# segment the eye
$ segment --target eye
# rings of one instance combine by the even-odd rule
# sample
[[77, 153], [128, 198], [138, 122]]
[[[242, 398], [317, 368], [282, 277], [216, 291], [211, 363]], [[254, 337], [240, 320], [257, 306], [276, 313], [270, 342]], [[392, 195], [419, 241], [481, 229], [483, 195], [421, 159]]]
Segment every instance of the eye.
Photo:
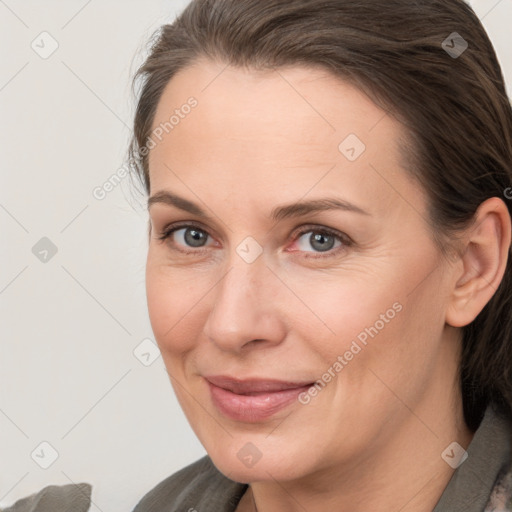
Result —
[[[306, 226], [294, 236], [294, 244], [298, 248], [290, 252], [304, 252], [313, 254], [306, 257], [314, 257], [331, 256], [349, 247], [352, 243], [351, 239], [345, 234], [327, 228], [316, 226]], [[175, 224], [164, 228], [163, 232], [156, 238], [162, 241], [168, 241], [174, 250], [189, 254], [192, 253], [199, 253], [208, 247], [207, 243], [209, 238], [212, 238], [205, 229], [193, 224]], [[214, 246], [218, 246], [218, 243], [214, 241]]]
[[325, 256], [330, 256], [347, 247], [350, 246], [351, 242], [348, 236], [325, 228], [313, 227], [315, 228], [310, 227], [307, 229], [302, 229], [296, 236], [295, 244], [298, 251], [317, 253], [329, 253]]
[[[200, 249], [206, 246], [206, 243], [211, 236], [203, 229], [195, 225], [185, 224], [183, 225], [173, 225], [166, 228], [163, 231], [158, 237], [159, 240], [168, 240], [173, 245], [178, 246], [177, 249], [183, 252], [197, 252], [196, 250], [188, 251], [184, 248]], [[182, 249], [178, 247], [184, 247]]]

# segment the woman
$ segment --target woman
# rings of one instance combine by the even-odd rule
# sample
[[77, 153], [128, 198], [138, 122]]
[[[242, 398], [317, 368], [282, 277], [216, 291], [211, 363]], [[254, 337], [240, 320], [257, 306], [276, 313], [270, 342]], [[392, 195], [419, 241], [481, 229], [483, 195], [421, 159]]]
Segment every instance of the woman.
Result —
[[512, 393], [511, 239], [512, 113], [494, 50], [474, 12], [461, 0], [267, 0], [193, 0], [175, 22], [162, 28], [136, 78], [142, 80], [130, 157], [147, 191], [150, 222], [146, 293], [152, 326], [180, 405], [209, 455], [164, 480], [143, 498], [133, 512], [166, 511], [391, 511], [512, 511], [511, 437]]
[[152, 327], [178, 400], [208, 456], [166, 479], [143, 498], [134, 511], [314, 511], [328, 509], [357, 511], [512, 510], [510, 459], [512, 389], [511, 244], [510, 202], [505, 194], [512, 181], [512, 113], [494, 50], [474, 12], [462, 0], [425, 1], [283, 0], [193, 0], [178, 19], [161, 30], [136, 78], [142, 80], [130, 155], [147, 192], [150, 223], [147, 269], [147, 296]]

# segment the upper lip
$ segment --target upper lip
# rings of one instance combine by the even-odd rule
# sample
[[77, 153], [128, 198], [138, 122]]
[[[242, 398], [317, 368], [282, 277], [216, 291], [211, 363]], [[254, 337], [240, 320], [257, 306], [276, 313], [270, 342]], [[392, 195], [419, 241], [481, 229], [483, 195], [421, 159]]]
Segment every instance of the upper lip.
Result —
[[314, 381], [285, 381], [273, 379], [258, 378], [246, 379], [241, 379], [225, 376], [208, 376], [204, 378], [214, 385], [237, 394], [257, 393], [266, 392], [276, 392], [291, 389], [300, 388], [314, 383]]

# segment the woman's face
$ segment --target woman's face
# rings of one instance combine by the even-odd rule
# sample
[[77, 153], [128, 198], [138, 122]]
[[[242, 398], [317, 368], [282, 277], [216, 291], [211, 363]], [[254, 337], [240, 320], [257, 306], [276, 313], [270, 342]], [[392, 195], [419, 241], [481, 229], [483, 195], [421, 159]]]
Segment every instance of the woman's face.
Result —
[[202, 61], [176, 75], [166, 87], [155, 116], [149, 164], [151, 233], [147, 265], [147, 296], [152, 327], [179, 402], [202, 444], [220, 470], [237, 481], [288, 480], [344, 464], [348, 466], [398, 444], [401, 432], [414, 432], [420, 443], [436, 426], [427, 424], [435, 412], [453, 410], [452, 395], [456, 380], [458, 332], [444, 323], [451, 279], [428, 230], [426, 197], [404, 168], [397, 144], [404, 133], [401, 126], [356, 89], [319, 69], [296, 67], [260, 73]]

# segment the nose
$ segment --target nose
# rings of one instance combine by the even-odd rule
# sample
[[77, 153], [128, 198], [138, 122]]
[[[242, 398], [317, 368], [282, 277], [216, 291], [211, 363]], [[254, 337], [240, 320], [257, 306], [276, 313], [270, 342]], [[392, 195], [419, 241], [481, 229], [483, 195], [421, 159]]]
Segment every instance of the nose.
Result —
[[278, 279], [266, 265], [262, 257], [251, 263], [245, 262], [235, 253], [231, 264], [227, 272], [214, 288], [213, 304], [204, 326], [204, 332], [210, 341], [223, 351], [239, 352], [246, 347], [259, 345], [259, 347], [276, 345], [284, 339], [285, 333], [285, 326], [283, 320], [280, 316], [280, 307], [277, 301], [279, 288], [283, 286]]

